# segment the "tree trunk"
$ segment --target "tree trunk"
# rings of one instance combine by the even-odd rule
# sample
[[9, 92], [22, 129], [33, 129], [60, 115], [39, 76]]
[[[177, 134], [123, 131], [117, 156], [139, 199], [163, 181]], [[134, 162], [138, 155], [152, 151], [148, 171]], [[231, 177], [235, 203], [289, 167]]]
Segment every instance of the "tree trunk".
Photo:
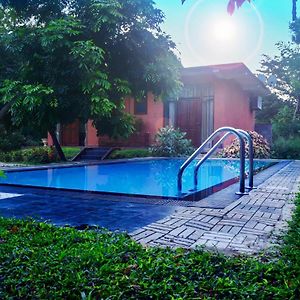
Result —
[[292, 21], [296, 21], [297, 17], [297, 0], [292, 0], [292, 6], [293, 4], [292, 9]]
[[12, 105], [14, 101], [12, 101], [7, 103], [1, 108], [0, 113], [0, 120], [2, 120]]
[[53, 143], [59, 156], [62, 161], [67, 161], [67, 160], [62, 149], [60, 144], [58, 140], [56, 135], [55, 130], [51, 129], [50, 131], [49, 129], [49, 133], [53, 141]]
[[293, 119], [294, 120], [299, 116], [300, 112], [300, 94], [297, 98], [296, 105], [294, 112]]

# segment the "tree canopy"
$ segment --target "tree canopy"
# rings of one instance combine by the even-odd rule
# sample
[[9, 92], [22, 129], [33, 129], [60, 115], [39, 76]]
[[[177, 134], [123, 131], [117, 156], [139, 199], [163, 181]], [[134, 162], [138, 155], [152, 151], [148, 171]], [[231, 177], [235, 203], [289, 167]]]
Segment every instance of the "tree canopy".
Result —
[[124, 111], [124, 99], [128, 94], [140, 99], [150, 90], [159, 99], [175, 96], [180, 88], [179, 73], [181, 65], [174, 53], [175, 45], [160, 27], [164, 19], [163, 13], [155, 7], [153, 0], [53, 0], [49, 1], [41, 0], [34, 1], [0, 0], [0, 102], [3, 106], [0, 115], [8, 112], [14, 124], [20, 126], [28, 124], [40, 130], [48, 130], [55, 140], [54, 129], [57, 123], [66, 124], [78, 119], [85, 122], [89, 119], [93, 120], [99, 132], [113, 136], [129, 134], [133, 130], [132, 119]]
[[297, 19], [289, 25], [294, 37], [292, 42], [286, 43], [281, 42], [277, 43], [279, 54], [273, 57], [264, 54], [261, 64], [261, 71], [266, 77], [275, 76], [277, 80], [275, 85], [270, 86], [273, 95], [266, 99], [264, 99], [264, 110], [258, 114], [259, 120], [271, 120], [275, 144], [274, 148], [283, 149], [281, 145], [294, 145], [299, 135], [300, 125], [300, 52], [299, 39], [300, 33], [299, 19]]
[[300, 110], [300, 49], [299, 45], [292, 43], [285, 43], [281, 42], [277, 44], [280, 53], [281, 54], [272, 58], [270, 56], [264, 55], [262, 62], [262, 66], [261, 71], [263, 73], [268, 77], [272, 75], [275, 75], [277, 79], [276, 86], [271, 87], [273, 92], [280, 98], [284, 101], [291, 102], [295, 107], [294, 118], [298, 117]]

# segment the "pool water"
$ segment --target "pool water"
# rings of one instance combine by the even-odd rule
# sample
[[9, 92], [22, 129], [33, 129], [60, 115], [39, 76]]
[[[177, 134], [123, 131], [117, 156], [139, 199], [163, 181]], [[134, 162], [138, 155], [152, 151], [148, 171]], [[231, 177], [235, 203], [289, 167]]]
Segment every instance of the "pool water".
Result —
[[[46, 169], [19, 171], [8, 171], [5, 178], [0, 178], [0, 183], [24, 186], [54, 188], [108, 193], [130, 195], [153, 196], [174, 198], [178, 198], [177, 181], [177, 174], [180, 167], [184, 161], [183, 159], [150, 159], [144, 160], [113, 163], [103, 163], [94, 165], [71, 167], [50, 168]], [[234, 160], [212, 159], [205, 162], [199, 170], [197, 191], [202, 191], [219, 185], [225, 182], [236, 179], [239, 175], [239, 160]], [[187, 195], [192, 194], [193, 184], [193, 171], [196, 162], [194, 162], [184, 171], [183, 178], [182, 192]], [[254, 167], [256, 170], [263, 167], [267, 167], [269, 163], [262, 161], [254, 161]], [[246, 171], [249, 165], [246, 162]]]

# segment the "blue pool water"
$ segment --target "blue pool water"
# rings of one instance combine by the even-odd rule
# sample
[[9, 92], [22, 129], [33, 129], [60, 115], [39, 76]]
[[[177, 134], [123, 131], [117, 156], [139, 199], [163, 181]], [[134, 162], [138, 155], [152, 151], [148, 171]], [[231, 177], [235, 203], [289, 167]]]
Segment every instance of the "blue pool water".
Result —
[[[180, 159], [151, 159], [149, 160], [135, 161], [115, 163], [105, 163], [94, 165], [59, 168], [54, 168], [25, 171], [10, 171], [6, 173], [6, 178], [0, 178], [0, 183], [27, 186], [68, 189], [86, 191], [116, 193], [130, 195], [156, 196], [165, 197], [178, 197], [177, 184], [177, 173], [184, 160]], [[213, 159], [205, 162], [199, 171], [198, 180], [198, 191], [204, 190], [236, 178], [239, 174], [239, 161], [235, 160], [227, 160]], [[185, 170], [183, 177], [183, 193], [190, 194], [190, 190], [193, 189], [193, 177], [194, 163]], [[269, 163], [261, 161], [255, 161], [254, 165], [255, 169], [266, 167]]]

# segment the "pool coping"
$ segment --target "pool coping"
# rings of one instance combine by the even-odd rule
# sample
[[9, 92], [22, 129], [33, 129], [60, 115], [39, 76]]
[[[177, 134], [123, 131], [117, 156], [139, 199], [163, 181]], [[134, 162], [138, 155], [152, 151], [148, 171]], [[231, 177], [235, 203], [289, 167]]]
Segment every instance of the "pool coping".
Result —
[[[24, 187], [35, 188], [45, 190], [52, 190], [69, 191], [73, 192], [98, 194], [114, 196], [118, 197], [123, 196], [130, 197], [147, 198], [184, 201], [198, 201], [233, 184], [238, 181], [239, 177], [240, 176], [236, 176], [225, 181], [212, 186], [205, 189], [193, 192], [192, 191], [183, 193], [177, 196], [148, 195], [142, 194], [129, 194], [125, 193], [101, 191], [87, 190], [82, 190], [70, 188], [50, 187], [31, 185], [18, 184], [8, 183], [0, 183], [0, 187], [2, 185], [18, 187]], [[61, 164], [55, 164], [24, 167], [15, 167], [8, 168], [3, 170], [8, 173], [13, 172], [26, 172], [52, 169], [73, 168], [85, 166], [101, 165], [105, 165], [125, 163], [130, 163], [142, 161], [156, 160], [185, 159], [185, 157], [148, 157], [144, 158], [123, 159], [100, 161], [85, 162]], [[209, 160], [224, 160], [239, 161], [239, 158], [217, 158], [213, 157]], [[278, 160], [256, 159], [256, 161], [270, 162], [274, 164], [278, 163]], [[265, 169], [264, 167], [254, 170], [254, 174], [260, 172]], [[268, 168], [273, 165], [271, 165], [265, 168]], [[245, 179], [248, 178], [246, 174]]]
[[[59, 164], [57, 163], [41, 165], [27, 166], [19, 166], [5, 167], [1, 167], [0, 169], [6, 172], [10, 172], [29, 171], [49, 169], [64, 168], [69, 168], [83, 166], [88, 166], [105, 164], [126, 163], [143, 161], [152, 160], [158, 160], [175, 159], [173, 160], [180, 159], [185, 159], [189, 157], [139, 157], [141, 158], [119, 159], [110, 159], [98, 161], [92, 161], [72, 162], [68, 162]], [[277, 163], [283, 161], [279, 159], [253, 159], [256, 161], [264, 161]], [[229, 159], [235, 161], [239, 161], [239, 158], [225, 158], [211, 157], [210, 160], [224, 160]], [[290, 160], [284, 160], [287, 161], [292, 161]]]
[[[14, 184], [0, 183], [0, 187], [3, 186], [21, 189], [22, 190], [32, 191], [32, 193], [39, 193], [40, 191], [47, 192], [49, 194], [66, 193], [70, 195], [74, 195], [79, 198], [95, 198], [116, 201], [121, 201], [139, 203], [149, 203], [165, 205], [186, 206], [200, 206], [198, 204], [204, 200], [209, 198], [210, 199], [217, 197], [225, 193], [226, 197], [230, 196], [226, 191], [231, 190], [230, 201], [235, 201], [242, 196], [234, 194], [238, 189], [238, 177], [236, 177], [224, 182], [200, 191], [198, 193], [190, 194], [182, 198], [178, 197], [159, 196], [132, 194], [118, 193], [111, 192], [91, 191], [64, 188], [46, 187]], [[256, 180], [257, 176], [276, 166], [281, 163], [285, 164], [284, 166], [291, 162], [291, 160], [258, 159], [257, 159], [257, 161], [265, 161], [275, 163], [255, 174], [254, 179]], [[29, 169], [25, 168], [9, 169], [9, 171], [15, 172], [39, 170], [65, 167], [60, 165], [56, 166], [51, 165], [51, 168], [46, 165], [44, 166], [35, 166]], [[134, 159], [111, 160], [113, 163], [141, 161], [145, 160], [144, 158], [138, 158]], [[99, 162], [75, 164], [71, 167], [91, 165], [98, 165]], [[147, 160], [158, 159], [154, 157], [146, 158]], [[212, 158], [215, 160], [224, 160], [224, 158]], [[212, 192], [209, 190], [218, 189], [219, 187], [219, 190]], [[202, 194], [202, 197], [198, 198], [198, 194]], [[170, 159], [165, 157], [160, 158], [161, 159]], [[111, 162], [106, 162], [106, 164], [110, 164]], [[225, 185], [228, 184], [223, 188], [220, 187]], [[230, 159], [233, 160], [240, 160], [238, 159]]]

